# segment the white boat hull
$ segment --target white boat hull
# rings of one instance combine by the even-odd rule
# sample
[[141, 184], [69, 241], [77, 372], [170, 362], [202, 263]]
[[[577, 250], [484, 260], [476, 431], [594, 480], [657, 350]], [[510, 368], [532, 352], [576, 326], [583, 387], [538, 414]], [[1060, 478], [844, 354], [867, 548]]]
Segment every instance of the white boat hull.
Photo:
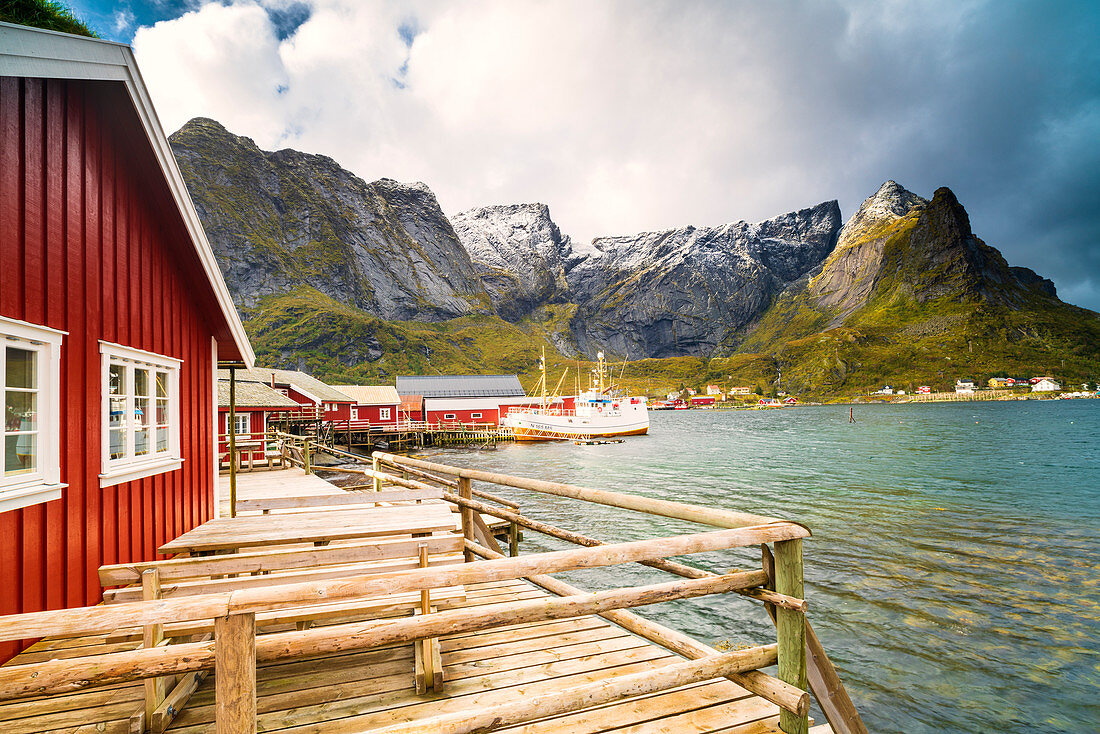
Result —
[[647, 434], [649, 427], [649, 417], [644, 402], [633, 404], [627, 402], [619, 409], [603, 414], [593, 411], [592, 415], [585, 415], [586, 411], [580, 411], [580, 416], [573, 411], [553, 411], [533, 410], [515, 411], [502, 418], [502, 425], [512, 428], [516, 441], [561, 440], [603, 438]]

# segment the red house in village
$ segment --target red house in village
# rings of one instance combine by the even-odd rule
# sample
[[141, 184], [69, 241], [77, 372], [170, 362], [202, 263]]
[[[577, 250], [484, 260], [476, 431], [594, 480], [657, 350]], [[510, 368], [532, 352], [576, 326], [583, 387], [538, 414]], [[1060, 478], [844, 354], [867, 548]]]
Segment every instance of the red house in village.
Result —
[[378, 426], [393, 427], [400, 421], [408, 422], [408, 418], [402, 418], [400, 411], [402, 399], [393, 386], [336, 385], [334, 389], [354, 399], [355, 403], [351, 408], [351, 427]]
[[355, 403], [354, 399], [306, 373], [299, 371], [263, 368], [257, 367], [246, 371], [237, 370], [237, 379], [241, 379], [264, 383], [293, 400], [299, 405], [298, 413], [326, 421], [346, 421], [352, 418], [351, 408]]
[[538, 400], [527, 397], [516, 375], [441, 375], [437, 376], [400, 376], [395, 379], [398, 395], [420, 395], [423, 400], [423, 418], [427, 423], [438, 424], [456, 423], [497, 425], [500, 417], [510, 407], [530, 405]]
[[229, 441], [228, 436], [231, 430], [235, 432], [235, 443], [240, 461], [266, 461], [271, 447], [267, 445], [266, 434], [270, 417], [284, 415], [299, 408], [298, 403], [264, 383], [242, 378], [246, 370], [237, 370], [233, 393], [235, 405], [232, 426], [230, 419], [230, 382], [228, 370], [218, 370], [218, 419], [217, 428], [219, 436], [218, 451], [219, 462], [224, 460], [228, 466]]
[[[3, 475], [0, 479], [0, 615], [95, 603], [101, 596], [96, 570], [101, 565], [155, 557], [157, 546], [214, 516], [217, 505], [215, 471], [216, 364], [220, 359], [252, 364], [253, 354], [128, 46], [0, 23], [0, 354], [0, 377], [5, 398]], [[0, 643], [0, 661], [16, 653], [20, 645]]]

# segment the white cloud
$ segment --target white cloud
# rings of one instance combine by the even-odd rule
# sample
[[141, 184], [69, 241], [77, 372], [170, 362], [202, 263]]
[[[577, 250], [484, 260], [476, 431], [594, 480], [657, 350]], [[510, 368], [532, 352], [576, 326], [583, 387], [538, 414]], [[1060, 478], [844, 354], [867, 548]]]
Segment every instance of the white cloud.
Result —
[[[898, 2], [735, 3], [526, 1], [425, 2], [314, 0], [309, 18], [280, 44], [266, 9], [290, 0], [232, 0], [227, 6], [215, 3], [136, 33], [134, 49], [168, 131], [197, 115], [210, 116], [265, 148], [290, 147], [327, 154], [368, 180], [384, 177], [428, 182], [448, 212], [488, 203], [544, 201], [564, 231], [577, 239], [683, 225], [760, 219], [836, 197], [847, 214], [889, 177], [927, 196], [939, 185], [951, 185], [970, 211], [976, 230], [1018, 263], [1058, 277], [1015, 227], [1004, 225], [1020, 196], [1042, 199], [1043, 162], [1031, 143], [1079, 113], [1067, 88], [1066, 59], [1078, 54], [1074, 67], [1089, 68], [1088, 24], [1051, 13], [1004, 12], [983, 2], [946, 3], [938, 9]], [[1097, 142], [1077, 138], [1061, 161], [1087, 161], [1077, 149]], [[420, 30], [410, 48], [401, 37], [402, 27]]]

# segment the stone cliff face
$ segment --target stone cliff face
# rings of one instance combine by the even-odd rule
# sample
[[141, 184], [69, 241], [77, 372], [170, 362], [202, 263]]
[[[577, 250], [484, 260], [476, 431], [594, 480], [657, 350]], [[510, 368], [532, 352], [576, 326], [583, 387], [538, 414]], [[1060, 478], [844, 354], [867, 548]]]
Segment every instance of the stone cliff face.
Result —
[[474, 267], [432, 192], [422, 184], [403, 184], [386, 178], [369, 184], [339, 166], [332, 158], [289, 150], [270, 152], [260, 150], [250, 139], [233, 135], [213, 120], [197, 118], [170, 137], [172, 147], [237, 307], [252, 308], [265, 296], [285, 294], [307, 285], [336, 300], [388, 320], [442, 320], [488, 309], [488, 298]]
[[497, 313], [509, 320], [521, 319], [540, 306], [568, 300], [569, 286], [565, 278], [565, 265], [572, 247], [569, 237], [563, 237], [558, 227], [552, 220], [547, 205], [535, 203], [480, 207], [452, 215], [451, 222], [459, 238], [466, 249]]
[[845, 318], [865, 303], [873, 288], [880, 269], [883, 250], [886, 240], [893, 230], [892, 226], [914, 207], [926, 204], [926, 200], [908, 191], [893, 181], [886, 181], [877, 192], [866, 200], [844, 226], [840, 233], [836, 248], [828, 258], [820, 274], [811, 280], [809, 289], [817, 306], [835, 314], [832, 326], [842, 323]]
[[580, 307], [572, 328], [578, 344], [585, 353], [601, 349], [632, 358], [710, 354], [721, 344], [738, 340], [740, 332], [767, 308], [776, 293], [817, 265], [833, 249], [841, 223], [839, 206], [833, 201], [755, 224], [740, 222], [713, 228], [684, 228], [625, 237], [598, 238], [592, 242], [594, 252], [573, 260], [566, 275], [575, 301]]

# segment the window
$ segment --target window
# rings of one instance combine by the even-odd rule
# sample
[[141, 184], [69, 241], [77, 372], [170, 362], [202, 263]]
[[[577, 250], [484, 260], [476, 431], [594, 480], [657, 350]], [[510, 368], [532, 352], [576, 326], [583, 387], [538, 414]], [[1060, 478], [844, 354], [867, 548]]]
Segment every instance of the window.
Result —
[[[250, 413], [235, 413], [233, 417], [235, 421], [235, 431], [236, 435], [245, 435], [251, 433], [250, 422]], [[227, 434], [229, 429], [229, 415], [227, 412], [226, 417], [226, 428]]]
[[352, 410], [352, 419], [355, 420], [359, 420], [360, 418], [359, 412], [359, 408], [357, 407], [353, 407]]
[[101, 486], [108, 486], [176, 469], [182, 464], [179, 442], [180, 435], [178, 377], [180, 360], [105, 342], [100, 342], [102, 359], [103, 431], [103, 464], [100, 479]]
[[444, 414], [444, 419], [447, 420], [453, 420], [456, 418], [456, 414], [452, 413], [446, 413], [448, 414]]
[[0, 318], [0, 390], [4, 405], [3, 439], [4, 461], [0, 487], [0, 512], [60, 498], [62, 489], [66, 486], [60, 482], [60, 346], [65, 333], [23, 322]]
[[482, 413], [478, 412], [474, 413], [471, 413], [471, 419], [478, 419], [482, 418]]
[[382, 421], [389, 421], [391, 418], [391, 408], [388, 407], [384, 408], [379, 408], [379, 419]]

